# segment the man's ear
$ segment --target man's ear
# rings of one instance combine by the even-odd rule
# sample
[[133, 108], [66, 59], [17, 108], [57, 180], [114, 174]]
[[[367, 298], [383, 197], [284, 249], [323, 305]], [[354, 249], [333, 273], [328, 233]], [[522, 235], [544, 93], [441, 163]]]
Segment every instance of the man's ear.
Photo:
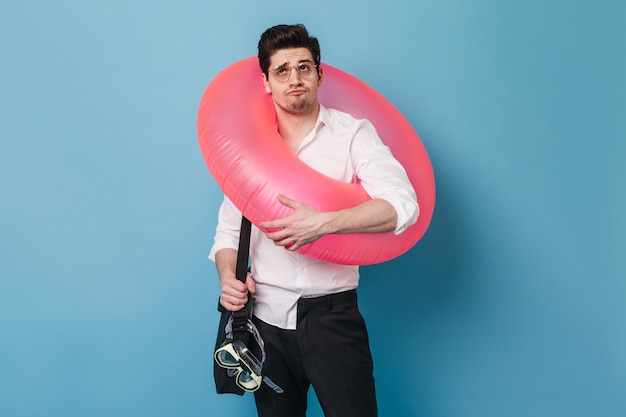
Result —
[[321, 66], [319, 66], [318, 73], [318, 87], [322, 85], [323, 77], [323, 70]]
[[266, 93], [270, 94], [272, 93], [271, 88], [268, 81], [267, 76], [265, 73], [262, 73], [262, 77], [265, 88]]

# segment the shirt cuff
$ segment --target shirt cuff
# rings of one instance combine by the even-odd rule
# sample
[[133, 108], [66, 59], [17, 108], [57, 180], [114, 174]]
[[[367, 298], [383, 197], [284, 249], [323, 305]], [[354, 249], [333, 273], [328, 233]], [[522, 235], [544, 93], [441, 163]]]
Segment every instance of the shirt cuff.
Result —
[[225, 197], [224, 201], [219, 210], [218, 217], [218, 222], [214, 238], [214, 242], [209, 254], [208, 257], [211, 261], [215, 262], [215, 255], [219, 250], [228, 248], [231, 249], [238, 250], [239, 242], [239, 237], [241, 221], [241, 214], [235, 207], [230, 200]]
[[208, 259], [214, 262], [215, 262], [215, 256], [218, 251], [224, 249], [231, 249], [238, 250], [238, 242], [231, 242], [224, 240], [217, 241], [217, 238], [211, 249], [208, 256]]
[[396, 195], [385, 195], [377, 197], [390, 203], [397, 213], [397, 220], [394, 232], [397, 235], [401, 233], [416, 222], [420, 211], [418, 202], [413, 198], [407, 196], [403, 198]]

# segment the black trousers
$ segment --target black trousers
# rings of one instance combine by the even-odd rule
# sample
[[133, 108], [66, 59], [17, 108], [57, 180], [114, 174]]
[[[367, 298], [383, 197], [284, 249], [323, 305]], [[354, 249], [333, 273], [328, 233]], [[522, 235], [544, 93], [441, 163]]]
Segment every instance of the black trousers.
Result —
[[356, 290], [315, 298], [303, 298], [298, 303], [297, 330], [281, 329], [263, 322], [255, 317], [254, 321], [264, 339], [267, 358], [263, 368], [263, 374], [269, 377], [283, 389], [285, 393], [277, 394], [265, 384], [254, 394], [259, 417], [305, 417], [307, 406], [307, 391], [312, 384], [326, 417], [374, 417], [378, 416], [373, 374], [373, 365], [365, 323], [358, 309]]

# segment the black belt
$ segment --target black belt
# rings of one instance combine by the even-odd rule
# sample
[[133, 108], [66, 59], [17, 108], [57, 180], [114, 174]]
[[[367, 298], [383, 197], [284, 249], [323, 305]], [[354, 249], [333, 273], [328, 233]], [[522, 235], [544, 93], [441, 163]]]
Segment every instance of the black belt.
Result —
[[299, 298], [298, 305], [299, 312], [303, 312], [312, 308], [327, 307], [329, 310], [333, 305], [347, 303], [353, 303], [357, 301], [357, 293], [355, 288], [347, 291], [315, 297], [307, 298]]

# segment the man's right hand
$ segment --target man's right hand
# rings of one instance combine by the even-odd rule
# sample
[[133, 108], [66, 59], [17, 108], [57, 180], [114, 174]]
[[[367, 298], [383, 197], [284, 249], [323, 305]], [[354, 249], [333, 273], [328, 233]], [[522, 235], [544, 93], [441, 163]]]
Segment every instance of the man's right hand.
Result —
[[221, 291], [220, 298], [220, 304], [229, 311], [238, 311], [243, 309], [248, 299], [248, 293], [255, 294], [255, 283], [250, 273], [247, 274], [247, 278], [245, 284], [237, 279], [235, 274], [237, 259], [237, 251], [229, 248], [218, 250], [215, 256], [215, 260], [220, 282]]
[[248, 293], [255, 294], [255, 282], [250, 273], [248, 273], [245, 284], [236, 278], [235, 274], [225, 274], [225, 276], [220, 278], [221, 291], [220, 302], [223, 307], [230, 311], [238, 311], [243, 309], [248, 299]]

